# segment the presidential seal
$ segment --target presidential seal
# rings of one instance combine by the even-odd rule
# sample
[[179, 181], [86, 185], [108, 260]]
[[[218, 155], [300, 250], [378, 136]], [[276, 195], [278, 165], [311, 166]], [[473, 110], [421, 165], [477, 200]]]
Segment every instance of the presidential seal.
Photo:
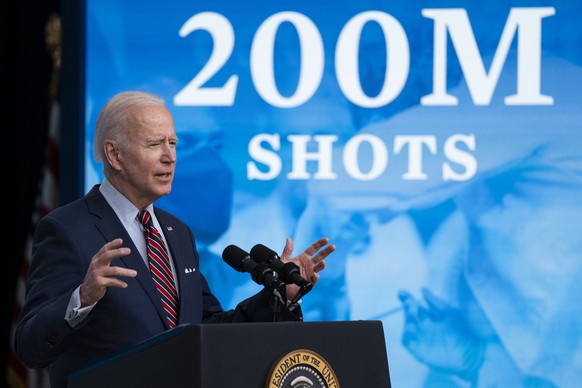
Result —
[[318, 354], [312, 351], [304, 349], [298, 349], [290, 352], [284, 355], [272, 366], [265, 384], [265, 388], [339, 388], [340, 386], [336, 376], [332, 368], [324, 358]]

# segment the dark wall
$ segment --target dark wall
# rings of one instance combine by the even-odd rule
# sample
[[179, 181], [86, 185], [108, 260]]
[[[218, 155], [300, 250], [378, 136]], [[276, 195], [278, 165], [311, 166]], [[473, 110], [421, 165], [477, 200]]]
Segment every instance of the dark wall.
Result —
[[2, 154], [4, 206], [8, 217], [2, 224], [7, 232], [3, 246], [8, 247], [8, 254], [3, 255], [2, 260], [5, 265], [2, 273], [4, 294], [2, 329], [2, 342], [0, 382], [6, 381], [6, 368], [10, 347], [10, 330], [12, 321], [16, 281], [24, 255], [24, 249], [42, 169], [44, 151], [48, 129], [49, 84], [51, 79], [52, 61], [50, 54], [45, 45], [45, 24], [52, 12], [58, 12], [59, 4], [57, 0], [33, 2], [17, 1], [5, 2], [0, 13], [2, 56], [0, 63], [0, 74], [2, 99], [0, 105], [2, 109]]

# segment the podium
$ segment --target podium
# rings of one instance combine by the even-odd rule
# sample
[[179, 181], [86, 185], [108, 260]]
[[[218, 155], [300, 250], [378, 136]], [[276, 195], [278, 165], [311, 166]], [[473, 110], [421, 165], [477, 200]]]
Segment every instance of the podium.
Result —
[[[134, 346], [110, 358], [72, 374], [69, 378], [68, 388], [163, 387], [220, 388], [250, 388], [291, 387], [291, 380], [311, 379], [314, 387], [340, 388], [391, 387], [383, 327], [380, 321], [337, 321], [327, 322], [225, 323], [219, 324], [183, 325]], [[299, 374], [308, 373], [307, 378]]]

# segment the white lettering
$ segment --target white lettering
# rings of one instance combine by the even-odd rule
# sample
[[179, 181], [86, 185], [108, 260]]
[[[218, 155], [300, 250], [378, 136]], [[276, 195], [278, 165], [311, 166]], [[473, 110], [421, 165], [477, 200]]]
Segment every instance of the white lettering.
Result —
[[541, 19], [555, 14], [555, 9], [551, 7], [543, 8], [513, 8], [510, 12], [488, 73], [485, 68], [465, 9], [422, 9], [422, 15], [434, 20], [434, 47], [433, 92], [421, 98], [421, 105], [458, 105], [458, 98], [446, 92], [447, 77], [447, 36], [450, 36], [472, 99], [476, 105], [489, 105], [514, 36], [518, 34], [517, 94], [505, 98], [505, 105], [553, 105], [553, 97], [541, 95]]
[[[406, 82], [409, 73], [410, 57], [410, 52], [406, 34], [399, 22], [390, 15], [379, 11], [366, 11], [352, 18], [346, 25], [340, 34], [338, 39], [335, 56], [335, 66], [338, 83], [345, 96], [353, 103], [359, 106], [367, 108], [376, 108], [389, 104], [400, 94]], [[383, 84], [380, 93], [374, 97], [370, 97], [365, 94], [362, 88], [359, 76], [359, 49], [361, 34], [365, 24], [371, 21], [376, 22], [381, 28], [385, 39], [387, 58]]]
[[318, 162], [317, 172], [313, 175], [315, 179], [336, 179], [337, 175], [332, 170], [332, 144], [338, 140], [338, 136], [334, 135], [319, 135], [313, 136], [313, 140], [318, 144], [319, 152], [307, 152], [307, 144], [311, 139], [311, 135], [290, 135], [286, 138], [292, 143], [292, 171], [287, 174], [287, 178], [292, 179], [309, 179], [310, 175], [307, 171], [307, 161], [309, 160]]
[[477, 171], [477, 162], [474, 156], [467, 152], [457, 148], [457, 143], [464, 143], [470, 151], [474, 151], [476, 148], [476, 141], [474, 135], [457, 134], [449, 137], [445, 142], [443, 151], [446, 158], [450, 161], [459, 164], [465, 168], [465, 173], [459, 173], [455, 172], [449, 163], [444, 163], [442, 177], [444, 181], [452, 180], [459, 181], [466, 181], [473, 177]]
[[252, 180], [272, 180], [279, 176], [282, 168], [282, 162], [279, 156], [275, 152], [262, 148], [261, 143], [265, 142], [269, 144], [274, 151], [280, 150], [280, 136], [277, 134], [258, 134], [250, 140], [248, 147], [249, 154], [253, 160], [263, 163], [268, 167], [268, 171], [264, 172], [259, 169], [255, 163], [251, 161], [247, 163], [247, 179]]
[[[379, 137], [369, 134], [361, 134], [353, 137], [346, 143], [343, 154], [343, 159], [344, 167], [347, 172], [352, 178], [363, 181], [372, 180], [380, 176], [386, 170], [388, 163], [388, 152], [385, 145]], [[372, 165], [368, 173], [361, 172], [358, 161], [358, 156], [361, 144], [367, 142], [372, 147]]]
[[422, 170], [423, 159], [422, 152], [423, 145], [426, 145], [429, 150], [432, 154], [436, 154], [437, 150], [436, 147], [436, 136], [419, 136], [400, 135], [395, 136], [394, 147], [394, 154], [396, 155], [400, 153], [404, 146], [408, 145], [408, 171], [403, 176], [404, 180], [425, 180], [429, 177]]

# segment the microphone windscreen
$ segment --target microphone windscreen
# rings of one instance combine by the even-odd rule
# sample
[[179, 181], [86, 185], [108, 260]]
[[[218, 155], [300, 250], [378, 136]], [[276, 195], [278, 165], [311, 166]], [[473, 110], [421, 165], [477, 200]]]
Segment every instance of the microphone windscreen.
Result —
[[224, 261], [236, 270], [240, 272], [244, 272], [243, 265], [246, 258], [249, 258], [249, 253], [245, 251], [239, 247], [235, 245], [229, 245], [223, 250], [222, 257]]
[[262, 244], [256, 244], [251, 250], [250, 254], [253, 259], [257, 262], [268, 262], [271, 260], [278, 259], [277, 253], [269, 248]]

